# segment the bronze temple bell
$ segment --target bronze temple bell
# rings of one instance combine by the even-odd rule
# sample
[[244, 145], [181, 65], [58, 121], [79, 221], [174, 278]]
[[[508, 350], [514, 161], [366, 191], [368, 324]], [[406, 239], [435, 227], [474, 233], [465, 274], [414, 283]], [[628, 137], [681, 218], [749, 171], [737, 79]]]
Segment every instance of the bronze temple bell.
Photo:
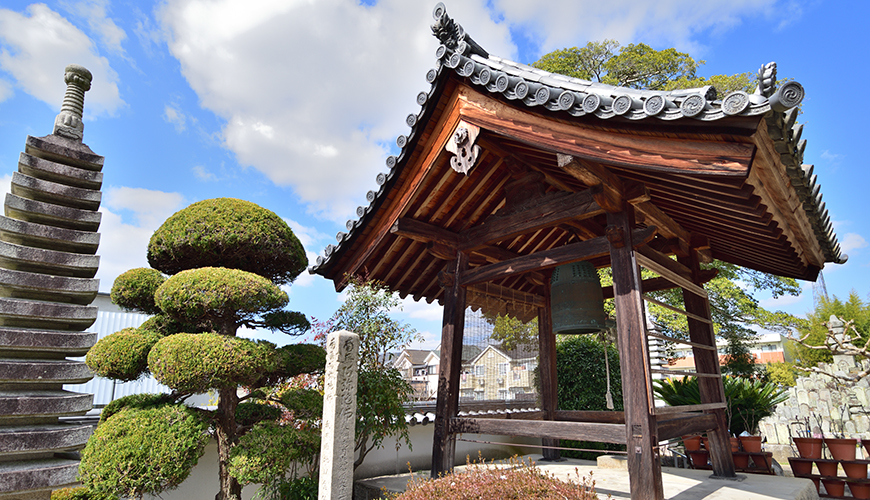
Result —
[[583, 334], [596, 333], [606, 328], [605, 321], [606, 316], [603, 305], [603, 295], [598, 274], [594, 266], [586, 261], [557, 266], [551, 277], [551, 298], [552, 330], [554, 334]]

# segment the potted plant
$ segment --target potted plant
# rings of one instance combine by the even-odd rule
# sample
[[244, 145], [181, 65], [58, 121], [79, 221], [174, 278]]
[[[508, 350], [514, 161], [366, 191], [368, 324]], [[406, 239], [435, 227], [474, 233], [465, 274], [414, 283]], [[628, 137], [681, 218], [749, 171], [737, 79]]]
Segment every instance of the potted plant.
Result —
[[842, 407], [840, 418], [832, 421], [832, 424], [836, 425], [836, 429], [832, 438], [824, 438], [825, 445], [827, 446], [834, 460], [845, 461], [855, 461], [856, 455], [857, 439], [845, 438], [844, 429], [845, 412], [848, 412], [848, 407]]

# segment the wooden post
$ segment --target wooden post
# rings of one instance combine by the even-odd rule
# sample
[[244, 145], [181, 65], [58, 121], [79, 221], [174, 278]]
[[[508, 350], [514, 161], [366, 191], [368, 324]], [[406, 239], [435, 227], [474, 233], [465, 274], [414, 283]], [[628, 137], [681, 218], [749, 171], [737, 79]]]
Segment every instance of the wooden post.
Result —
[[[541, 385], [541, 395], [543, 415], [544, 420], [555, 420], [555, 413], [558, 408], [557, 391], [556, 346], [555, 337], [552, 331], [552, 325], [551, 306], [549, 290], [549, 283], [545, 283], [545, 306], [538, 308], [539, 361], [538, 367]], [[543, 452], [543, 460], [554, 461], [560, 460], [560, 450], [546, 447], [559, 445], [559, 439], [542, 437]]]
[[607, 234], [611, 244], [610, 252], [614, 284], [614, 291], [623, 396], [624, 400], [628, 467], [630, 482], [631, 498], [659, 500], [664, 499], [655, 417], [651, 412], [653, 401], [650, 378], [647, 341], [645, 333], [645, 323], [644, 308], [641, 293], [641, 279], [631, 239], [632, 229], [630, 207], [626, 207], [626, 211], [608, 215]]
[[433, 478], [452, 471], [455, 458], [455, 436], [449, 430], [449, 421], [458, 415], [460, 374], [466, 303], [466, 291], [460, 284], [462, 273], [468, 266], [468, 255], [457, 251], [457, 258], [446, 267], [452, 271], [452, 278], [448, 277], [444, 284], [444, 303], [442, 327], [441, 355], [439, 367], [439, 374], [434, 427], [432, 469], [431, 474]]
[[[724, 409], [705, 410], [705, 412], [715, 415], [718, 430], [708, 432], [708, 442], [710, 446], [710, 457], [715, 477], [735, 477], [735, 468], [731, 451], [728, 421]], [[695, 365], [697, 373], [717, 374], [716, 378], [698, 377], [701, 403], [715, 403], [726, 402], [717, 351], [693, 347]], [[714, 330], [712, 324], [687, 317], [690, 340], [696, 343], [716, 347]], [[686, 311], [702, 318], [711, 319], [710, 305], [707, 299], [683, 289], [683, 298]], [[691, 269], [693, 282], [700, 285], [700, 264], [696, 251], [691, 251], [689, 257], [678, 257], [678, 261]]]

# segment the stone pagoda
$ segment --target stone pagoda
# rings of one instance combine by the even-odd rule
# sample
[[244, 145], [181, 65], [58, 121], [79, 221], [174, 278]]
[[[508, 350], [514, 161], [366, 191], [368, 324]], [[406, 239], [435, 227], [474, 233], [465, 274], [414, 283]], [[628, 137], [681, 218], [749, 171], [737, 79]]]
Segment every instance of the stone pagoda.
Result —
[[0, 499], [48, 499], [52, 490], [75, 482], [79, 463], [76, 451], [83, 448], [92, 431], [91, 425], [61, 420], [61, 417], [82, 416], [92, 408], [93, 395], [63, 391], [63, 384], [82, 384], [94, 376], [83, 362], [67, 358], [84, 355], [96, 340], [96, 333], [85, 332], [97, 318], [97, 307], [90, 306], [98, 291], [98, 255], [101, 193], [103, 157], [95, 154], [83, 142], [82, 113], [85, 93], [90, 87], [92, 74], [82, 66], [70, 65], [65, 70], [66, 93], [51, 136], [28, 137], [5, 201], [5, 216], [0, 216]]

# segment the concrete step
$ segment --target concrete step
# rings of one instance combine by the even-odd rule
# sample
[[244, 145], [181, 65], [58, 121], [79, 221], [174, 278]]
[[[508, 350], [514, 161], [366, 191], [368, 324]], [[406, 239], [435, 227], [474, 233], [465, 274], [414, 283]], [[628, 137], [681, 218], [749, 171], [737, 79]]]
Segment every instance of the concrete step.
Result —
[[6, 418], [35, 417], [54, 417], [83, 415], [92, 408], [93, 394], [83, 394], [60, 390], [49, 390], [41, 391], [30, 389], [25, 390], [0, 390], [0, 415]]

